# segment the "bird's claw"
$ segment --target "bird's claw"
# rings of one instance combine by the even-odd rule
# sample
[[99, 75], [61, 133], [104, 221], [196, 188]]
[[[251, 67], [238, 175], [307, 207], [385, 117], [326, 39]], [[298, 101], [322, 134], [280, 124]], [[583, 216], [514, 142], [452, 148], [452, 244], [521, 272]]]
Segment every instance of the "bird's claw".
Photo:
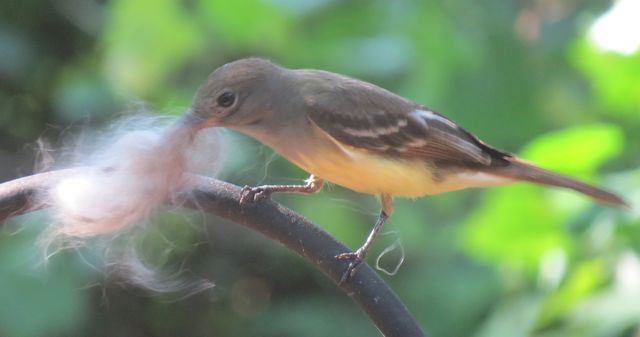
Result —
[[341, 260], [351, 260], [346, 270], [343, 274], [338, 284], [341, 284], [351, 279], [355, 275], [357, 268], [364, 260], [366, 253], [364, 249], [360, 248], [354, 252], [349, 252], [340, 254], [335, 256], [336, 259]]
[[260, 186], [256, 187], [244, 186], [240, 193], [240, 204], [243, 205], [249, 202], [256, 202], [264, 200], [270, 198], [271, 192], [268, 190]]

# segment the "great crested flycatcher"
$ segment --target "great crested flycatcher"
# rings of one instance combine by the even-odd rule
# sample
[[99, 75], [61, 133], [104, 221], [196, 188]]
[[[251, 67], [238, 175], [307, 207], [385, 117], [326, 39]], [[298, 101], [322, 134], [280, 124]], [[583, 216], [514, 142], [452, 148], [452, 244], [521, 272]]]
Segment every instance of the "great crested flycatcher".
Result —
[[341, 282], [351, 277], [393, 209], [392, 196], [414, 197], [473, 187], [482, 187], [524, 181], [572, 189], [605, 203], [619, 206], [626, 205], [620, 197], [591, 185], [539, 168], [508, 153], [489, 146], [448, 118], [428, 108], [372, 84], [330, 72], [306, 69], [295, 70], [284, 68], [264, 59], [248, 58], [229, 63], [215, 70], [196, 94], [191, 111], [186, 117], [194, 128], [227, 127], [248, 135], [271, 147], [281, 155], [311, 174], [305, 185], [267, 185], [243, 189], [241, 202], [258, 200], [275, 192], [292, 192], [311, 193], [320, 190], [325, 180], [359, 192], [379, 195], [382, 207], [377, 222], [362, 246], [354, 252], [339, 254], [336, 258], [350, 261]]

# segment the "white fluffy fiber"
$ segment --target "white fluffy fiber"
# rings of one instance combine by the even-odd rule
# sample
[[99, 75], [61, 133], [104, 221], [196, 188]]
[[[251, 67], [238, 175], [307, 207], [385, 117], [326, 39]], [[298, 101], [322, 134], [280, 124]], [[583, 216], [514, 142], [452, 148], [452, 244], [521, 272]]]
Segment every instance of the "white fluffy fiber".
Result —
[[132, 125], [117, 124], [128, 128], [124, 130], [115, 128], [102, 139], [99, 146], [93, 148], [91, 153], [77, 153], [78, 161], [67, 163], [67, 167], [87, 167], [73, 173], [49, 187], [45, 202], [47, 202], [55, 220], [52, 236], [86, 237], [116, 232], [143, 218], [170, 196], [173, 191], [182, 184], [185, 173], [193, 169], [189, 165], [187, 154], [192, 153], [194, 133], [180, 123], [168, 123], [149, 117], [152, 122], [138, 118], [126, 120]]
[[83, 170], [61, 180], [50, 191], [50, 206], [58, 225], [56, 229], [62, 234], [70, 236], [90, 236], [117, 231], [148, 214], [152, 209], [168, 196], [170, 190], [174, 184], [179, 182], [183, 163], [179, 155], [160, 141], [159, 135], [146, 131], [128, 133], [105, 151], [106, 157], [98, 159], [100, 165]]
[[[57, 168], [80, 168], [42, 191], [41, 199], [48, 207], [54, 221], [43, 236], [41, 243], [49, 250], [54, 242], [57, 247], [82, 245], [87, 238], [102, 235], [108, 242], [118, 236], [106, 234], [119, 234], [136, 224], [143, 224], [150, 214], [179, 190], [188, 172], [201, 173], [206, 168], [215, 167], [218, 153], [217, 138], [213, 132], [201, 131], [197, 133], [181, 120], [162, 118], [151, 116], [128, 117], [115, 123], [105, 132], [91, 140], [91, 146], [75, 146], [70, 157], [75, 158], [63, 163], [57, 163]], [[133, 283], [145, 285], [152, 290], [163, 288], [149, 275], [155, 275], [155, 270], [147, 268], [130, 268], [144, 265], [144, 261], [134, 260], [132, 264], [130, 252], [123, 252], [121, 257], [127, 260], [125, 264], [130, 273], [128, 277]], [[176, 290], [176, 283], [181, 281], [172, 280], [165, 288]], [[198, 290], [209, 283], [196, 282]], [[126, 249], [135, 251], [135, 246]]]

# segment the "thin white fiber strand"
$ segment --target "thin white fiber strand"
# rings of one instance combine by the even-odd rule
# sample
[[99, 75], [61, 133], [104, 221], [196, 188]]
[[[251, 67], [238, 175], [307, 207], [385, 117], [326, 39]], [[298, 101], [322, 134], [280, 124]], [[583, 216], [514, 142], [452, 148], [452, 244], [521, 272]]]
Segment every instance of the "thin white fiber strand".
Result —
[[[395, 276], [404, 262], [405, 258], [405, 251], [400, 238], [398, 237], [391, 245], [386, 247], [378, 256], [376, 259], [375, 268], [380, 271], [390, 276]], [[400, 256], [394, 268], [390, 270], [386, 269], [387, 268], [381, 266], [380, 263], [382, 258], [389, 253], [396, 249], [400, 249]], [[391, 231], [386, 233], [382, 233], [382, 235], [397, 235], [396, 231]]]
[[190, 279], [184, 278], [181, 271], [170, 274], [160, 272], [155, 268], [146, 264], [143, 258], [139, 257], [136, 249], [130, 248], [126, 254], [109, 266], [110, 274], [115, 274], [127, 283], [143, 287], [148, 290], [157, 293], [165, 294], [170, 293], [177, 296], [172, 300], [179, 300], [214, 287], [214, 283], [201, 278]]

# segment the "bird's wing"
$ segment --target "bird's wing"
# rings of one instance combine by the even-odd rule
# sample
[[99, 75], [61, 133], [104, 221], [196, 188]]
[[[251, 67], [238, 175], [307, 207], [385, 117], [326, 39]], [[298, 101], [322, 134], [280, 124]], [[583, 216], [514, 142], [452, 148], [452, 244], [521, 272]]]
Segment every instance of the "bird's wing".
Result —
[[396, 157], [422, 159], [444, 164], [471, 166], [479, 165], [486, 166], [490, 165], [493, 159], [512, 156], [507, 153], [491, 148], [449, 119], [442, 115], [371, 84], [347, 78], [341, 78], [331, 86], [323, 86], [324, 90], [312, 90], [304, 97], [308, 107], [308, 116], [312, 122], [338, 141], [346, 145]]

